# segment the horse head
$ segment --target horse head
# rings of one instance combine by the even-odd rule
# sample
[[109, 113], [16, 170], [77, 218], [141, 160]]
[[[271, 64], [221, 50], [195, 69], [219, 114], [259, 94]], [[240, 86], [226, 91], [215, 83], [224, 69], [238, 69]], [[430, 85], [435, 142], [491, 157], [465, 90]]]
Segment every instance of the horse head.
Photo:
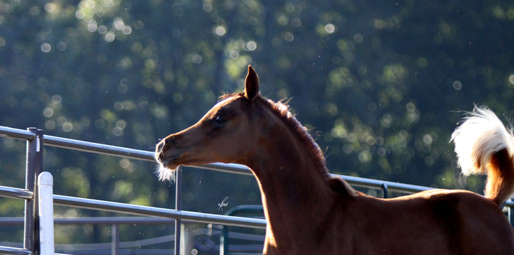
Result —
[[252, 67], [248, 65], [248, 72], [245, 82], [245, 89], [243, 93], [227, 95], [204, 115], [196, 124], [182, 131], [170, 135], [163, 139], [156, 145], [155, 158], [160, 166], [158, 173], [159, 179], [164, 180], [171, 179], [176, 168], [181, 165], [200, 165], [214, 162], [235, 163], [241, 163], [244, 157], [245, 153], [250, 147], [250, 139], [249, 132], [252, 128], [250, 116], [256, 98], [260, 97], [258, 75]]

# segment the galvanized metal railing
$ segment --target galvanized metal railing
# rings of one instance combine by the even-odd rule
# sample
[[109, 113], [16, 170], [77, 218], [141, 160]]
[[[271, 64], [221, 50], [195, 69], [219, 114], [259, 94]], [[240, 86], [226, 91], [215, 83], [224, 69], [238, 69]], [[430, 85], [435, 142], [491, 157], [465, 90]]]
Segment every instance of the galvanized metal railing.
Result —
[[38, 239], [37, 233], [38, 225], [38, 221], [36, 217], [37, 213], [37, 199], [33, 199], [37, 196], [36, 186], [37, 176], [42, 170], [43, 149], [42, 138], [43, 131], [35, 128], [29, 128], [27, 131], [5, 127], [1, 128], [0, 136], [27, 140], [25, 188], [19, 188], [0, 186], [0, 196], [21, 199], [25, 199], [24, 220], [24, 239], [23, 248], [5, 247], [0, 247], [0, 253], [7, 254], [34, 254], [39, 248], [34, 241]]
[[[27, 140], [25, 188], [0, 186], [0, 196], [25, 200], [24, 237], [24, 248], [4, 247], [0, 246], [0, 254], [34, 254], [38, 249], [38, 234], [37, 203], [37, 191], [36, 187], [37, 183], [37, 175], [42, 172], [43, 152], [44, 146], [49, 146], [106, 155], [153, 162], [154, 158], [154, 152], [83, 141], [47, 135], [44, 135], [42, 129], [32, 128], [24, 130], [0, 126], [0, 137]], [[161, 208], [76, 197], [58, 195], [54, 195], [54, 204], [59, 205], [147, 216], [175, 219], [175, 254], [179, 254], [180, 248], [180, 227], [183, 220], [202, 223], [209, 223], [223, 225], [256, 228], [265, 228], [266, 224], [265, 220], [260, 219], [201, 213], [189, 211], [182, 211], [181, 206], [182, 187], [181, 171], [176, 171], [176, 187], [175, 198], [176, 204], [174, 209]], [[368, 188], [379, 189], [383, 191], [383, 196], [388, 197], [389, 192], [413, 193], [433, 188], [428, 187], [355, 177], [336, 175], [344, 179], [353, 186]], [[251, 171], [247, 167], [235, 164], [228, 164], [214, 163], [197, 167], [198, 168], [235, 174], [252, 175]], [[511, 223], [514, 216], [512, 210], [514, 204], [511, 200], [506, 203]]]
[[[0, 253], [7, 254], [34, 254], [38, 249], [37, 222], [37, 198], [37, 191], [33, 188], [37, 185], [36, 176], [42, 172], [43, 152], [43, 145], [93, 153], [154, 162], [153, 152], [77, 140], [53, 136], [44, 135], [42, 130], [34, 128], [23, 130], [0, 126], [0, 137], [27, 140], [27, 158], [26, 185], [25, 189], [12, 187], [0, 186], [0, 196], [22, 199], [26, 199], [25, 215], [24, 248], [0, 247]], [[160, 208], [107, 201], [59, 195], [54, 195], [54, 204], [59, 205], [131, 214], [175, 219], [175, 255], [180, 251], [180, 228], [182, 219], [200, 223], [208, 223], [224, 225], [257, 228], [265, 228], [266, 224], [265, 220], [239, 217], [235, 217], [186, 211], [181, 210], [181, 171], [179, 170], [175, 179], [176, 185], [176, 205], [175, 209]], [[249, 170], [237, 165], [224, 165], [215, 163], [203, 167], [206, 168], [210, 167], [214, 170], [237, 173], [243, 173], [250, 174]]]

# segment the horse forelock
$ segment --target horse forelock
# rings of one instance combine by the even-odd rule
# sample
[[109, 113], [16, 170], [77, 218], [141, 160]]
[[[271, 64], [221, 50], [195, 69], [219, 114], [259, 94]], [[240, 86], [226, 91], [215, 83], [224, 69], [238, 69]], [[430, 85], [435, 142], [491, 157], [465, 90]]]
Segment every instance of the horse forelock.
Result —
[[238, 93], [226, 93], [222, 95], [218, 98], [218, 103], [223, 101], [229, 98], [234, 97], [239, 97], [244, 96], [244, 93], [242, 92]]

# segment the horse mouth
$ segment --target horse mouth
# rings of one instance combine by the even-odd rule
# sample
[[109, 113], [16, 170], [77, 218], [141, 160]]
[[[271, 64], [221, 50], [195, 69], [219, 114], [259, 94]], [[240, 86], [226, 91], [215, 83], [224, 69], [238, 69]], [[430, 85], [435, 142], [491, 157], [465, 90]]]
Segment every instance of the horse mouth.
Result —
[[176, 169], [179, 165], [177, 162], [177, 161], [179, 157], [178, 156], [174, 156], [176, 157], [162, 158], [156, 157], [156, 160], [158, 164], [159, 164], [161, 168], [166, 168], [172, 170]]
[[179, 154], [181, 155], [174, 155], [166, 157], [167, 156], [163, 156], [159, 157], [157, 154], [156, 159], [157, 163], [159, 164], [161, 168], [165, 168], [167, 169], [174, 170], [178, 167], [182, 165], [197, 165], [197, 162], [193, 159], [184, 154]]
[[156, 160], [159, 165], [156, 172], [155, 173], [160, 181], [172, 181], [176, 178], [174, 178], [175, 174], [175, 170], [180, 166], [176, 163], [177, 157], [165, 158], [161, 158], [160, 159], [158, 155], [156, 155]]
[[191, 157], [191, 154], [187, 153], [173, 153], [172, 155], [168, 155], [167, 156], [165, 152], [155, 153], [155, 159], [158, 164], [158, 168], [156, 172], [158, 179], [162, 181], [173, 180], [175, 171], [177, 168], [183, 165], [187, 166], [196, 165], [202, 164], [204, 162], [198, 161], [195, 157]]
[[158, 159], [157, 158], [157, 162], [159, 165], [156, 174], [159, 180], [162, 181], [174, 181], [175, 179], [175, 173], [178, 168], [183, 165], [185, 166], [198, 165], [196, 161], [191, 159], [187, 159], [183, 157], [177, 156], [174, 157]]

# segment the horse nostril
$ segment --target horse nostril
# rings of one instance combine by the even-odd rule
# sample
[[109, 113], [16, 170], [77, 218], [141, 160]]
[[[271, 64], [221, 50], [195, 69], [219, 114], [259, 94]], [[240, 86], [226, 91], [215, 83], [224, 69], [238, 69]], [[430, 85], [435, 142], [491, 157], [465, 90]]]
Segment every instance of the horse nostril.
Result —
[[164, 153], [159, 153], [158, 155], [158, 159], [159, 161], [163, 161], [165, 157]]
[[157, 144], [157, 151], [160, 152], [161, 152], [165, 149], [166, 145], [166, 140], [162, 140], [161, 142]]
[[169, 149], [169, 147], [174, 145], [175, 144], [175, 140], [174, 137], [169, 137], [171, 138], [164, 139], [159, 143], [158, 143], [157, 147], [157, 151], [162, 152]]

